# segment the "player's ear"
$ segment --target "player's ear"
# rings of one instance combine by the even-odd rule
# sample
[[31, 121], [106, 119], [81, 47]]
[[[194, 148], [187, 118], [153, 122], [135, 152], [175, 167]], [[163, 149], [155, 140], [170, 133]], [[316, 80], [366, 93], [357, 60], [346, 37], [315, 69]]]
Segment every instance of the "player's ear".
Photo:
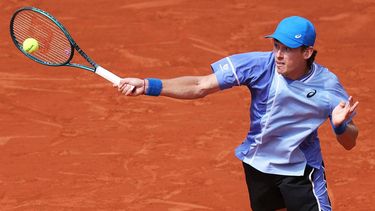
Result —
[[305, 60], [309, 59], [312, 55], [314, 50], [312, 46], [307, 47], [303, 48], [303, 56]]

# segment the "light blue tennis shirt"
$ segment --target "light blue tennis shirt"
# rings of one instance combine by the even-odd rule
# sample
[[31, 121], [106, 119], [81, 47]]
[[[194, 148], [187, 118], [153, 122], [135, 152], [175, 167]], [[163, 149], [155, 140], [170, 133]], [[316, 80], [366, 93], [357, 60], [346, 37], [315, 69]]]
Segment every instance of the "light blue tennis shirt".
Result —
[[322, 157], [317, 130], [320, 125], [329, 118], [333, 110], [341, 100], [347, 101], [348, 95], [335, 75], [326, 68], [315, 63], [309, 73], [298, 80], [290, 80], [276, 72], [274, 54], [270, 52], [252, 52], [229, 56], [214, 63], [211, 66], [221, 89], [227, 89], [236, 86], [244, 85], [248, 87], [251, 93], [250, 124], [250, 129], [245, 140], [236, 150], [235, 154], [240, 160], [265, 173], [298, 176], [303, 175], [306, 164], [318, 169], [322, 167]]

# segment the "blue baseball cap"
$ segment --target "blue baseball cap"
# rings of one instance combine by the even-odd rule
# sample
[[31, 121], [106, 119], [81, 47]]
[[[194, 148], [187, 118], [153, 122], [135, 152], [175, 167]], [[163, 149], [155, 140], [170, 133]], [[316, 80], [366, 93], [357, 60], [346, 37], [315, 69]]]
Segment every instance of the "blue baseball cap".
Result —
[[314, 46], [316, 35], [315, 29], [312, 23], [308, 20], [302, 17], [296, 16], [292, 16], [284, 19], [279, 23], [276, 29], [273, 34], [265, 36], [267, 38], [273, 38], [290, 48], [297, 48], [303, 45], [308, 46]]

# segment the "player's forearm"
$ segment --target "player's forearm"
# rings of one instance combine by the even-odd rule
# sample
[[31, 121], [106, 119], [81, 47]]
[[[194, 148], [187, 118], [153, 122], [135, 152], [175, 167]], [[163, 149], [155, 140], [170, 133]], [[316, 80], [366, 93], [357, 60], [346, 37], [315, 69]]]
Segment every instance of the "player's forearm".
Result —
[[344, 133], [340, 134], [341, 135], [336, 135], [336, 137], [338, 141], [346, 150], [350, 150], [355, 147], [356, 143], [356, 140], [358, 136], [358, 129], [354, 123], [352, 122], [347, 125], [347, 126]]
[[[215, 76], [188, 76], [170, 79], [166, 79], [162, 80], [162, 90], [160, 95], [174, 98], [183, 99], [194, 99], [201, 98], [209, 94], [219, 90], [216, 80]], [[148, 88], [148, 82], [146, 79], [146, 91]]]

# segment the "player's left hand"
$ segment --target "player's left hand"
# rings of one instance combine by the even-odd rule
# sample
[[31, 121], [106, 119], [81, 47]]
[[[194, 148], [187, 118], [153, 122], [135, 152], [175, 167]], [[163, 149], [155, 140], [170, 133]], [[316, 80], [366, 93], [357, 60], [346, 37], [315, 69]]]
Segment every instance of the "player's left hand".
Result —
[[336, 127], [343, 123], [343, 122], [349, 118], [356, 109], [359, 103], [357, 100], [353, 105], [353, 99], [351, 95], [348, 99], [348, 102], [341, 101], [334, 109], [332, 113], [332, 124]]

